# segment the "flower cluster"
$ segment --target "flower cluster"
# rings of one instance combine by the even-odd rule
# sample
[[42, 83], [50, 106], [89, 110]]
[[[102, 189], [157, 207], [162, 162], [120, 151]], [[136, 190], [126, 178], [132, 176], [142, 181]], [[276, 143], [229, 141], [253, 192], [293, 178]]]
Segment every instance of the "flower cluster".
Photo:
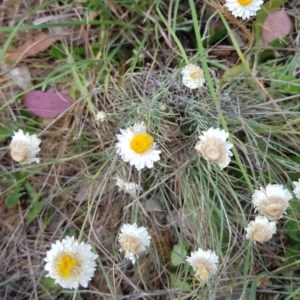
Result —
[[[47, 251], [45, 260], [46, 264], [44, 269], [49, 272], [46, 276], [53, 278], [55, 282], [64, 288], [70, 289], [79, 287], [79, 285], [86, 288], [89, 281], [93, 278], [96, 266], [96, 260], [98, 256], [91, 251], [91, 246], [83, 242], [79, 243], [74, 237], [68, 237], [68, 236], [61, 241], [57, 241], [51, 245], [51, 249]], [[136, 223], [132, 224], [122, 224], [118, 239], [120, 246], [119, 252], [125, 252], [125, 258], [130, 259], [134, 264], [140, 253], [145, 252], [150, 245], [151, 238], [148, 233], [147, 229], [144, 227], [137, 227]]]
[[[51, 249], [47, 251], [45, 261], [46, 262], [45, 269], [49, 273], [47, 275], [64, 288], [72, 289], [80, 286], [87, 287], [88, 283], [94, 275], [97, 255], [92, 252], [91, 246], [83, 242], [79, 243], [74, 237], [67, 237], [60, 241], [57, 241], [51, 245]], [[160, 161], [161, 150], [158, 150], [153, 136], [147, 132], [147, 129], [143, 122], [138, 122], [131, 126], [125, 129], [120, 129], [120, 134], [117, 134], [116, 152], [119, 154], [123, 161], [128, 163], [139, 171], [146, 167], [149, 168], [154, 168], [154, 163]], [[234, 145], [226, 141], [230, 134], [218, 128], [210, 128], [206, 131], [203, 131], [195, 147], [198, 154], [206, 160], [216, 164], [222, 169], [229, 165], [232, 154], [230, 150]], [[146, 227], [139, 227], [135, 224], [123, 224], [118, 235], [119, 251], [125, 253], [125, 258], [130, 260], [134, 264], [141, 253], [146, 252], [150, 244], [151, 238]], [[12, 159], [22, 164], [29, 164], [33, 162], [40, 162], [36, 155], [40, 150], [39, 145], [42, 141], [35, 135], [24, 134], [23, 130], [20, 129], [12, 138], [10, 146]], [[197, 276], [201, 281], [206, 281], [217, 272], [218, 258], [214, 251], [209, 250], [205, 251], [199, 248], [197, 251], [191, 253], [191, 256], [186, 259], [187, 263], [191, 265]], [[203, 72], [201, 68], [190, 64], [182, 70], [183, 79], [183, 84], [192, 89], [202, 87], [205, 81]], [[118, 176], [114, 177], [118, 189], [132, 195], [136, 195], [138, 191], [138, 185], [134, 182], [126, 182]], [[102, 112], [97, 113], [97, 121], [104, 122], [107, 116]]]
[[[143, 123], [135, 123], [134, 126], [130, 127], [125, 130], [121, 129], [121, 134], [117, 134], [118, 141], [116, 145], [117, 153], [120, 155], [124, 162], [129, 162], [130, 165], [135, 166], [139, 170], [143, 169], [144, 167], [153, 168], [155, 162], [159, 160], [161, 151], [155, 149], [156, 145], [153, 141], [153, 139], [150, 135], [146, 133], [146, 129]], [[218, 165], [222, 169], [228, 166], [230, 162], [232, 154], [230, 150], [234, 145], [226, 141], [229, 135], [229, 134], [218, 128], [210, 128], [206, 131], [203, 131], [195, 147], [200, 156], [202, 156], [205, 160], [210, 161]], [[119, 179], [117, 181], [117, 185], [123, 189], [128, 190], [123, 185]], [[132, 189], [133, 185], [131, 185]]]
[[[95, 272], [97, 255], [93, 253], [91, 246], [83, 242], [79, 242], [73, 237], [66, 237], [61, 241], [57, 241], [51, 245], [51, 249], [47, 251], [45, 261], [45, 270], [49, 271], [47, 275], [64, 288], [72, 289], [80, 286], [87, 287]], [[268, 184], [265, 188], [261, 187], [252, 194], [252, 202], [258, 215], [246, 227], [246, 238], [256, 242], [262, 243], [271, 239], [276, 232], [276, 222], [285, 214], [293, 195], [281, 184]], [[151, 169], [160, 159], [162, 151], [158, 150], [154, 137], [145, 126], [144, 122], [138, 122], [124, 129], [120, 129], [120, 134], [117, 134], [116, 152], [124, 162], [128, 163], [139, 171], [145, 168]], [[229, 137], [229, 133], [223, 129], [211, 127], [203, 131], [194, 147], [199, 156], [208, 162], [216, 165], [222, 170], [229, 165], [233, 154], [231, 150], [233, 146]], [[131, 224], [123, 224], [117, 237], [120, 253], [124, 252], [124, 256], [134, 264], [141, 253], [145, 253], [150, 246], [151, 238], [146, 227], [138, 227], [136, 223]], [[34, 134], [24, 133], [21, 129], [14, 133], [10, 146], [11, 157], [21, 164], [40, 163], [36, 156], [40, 150], [39, 146], [42, 141]], [[215, 275], [218, 269], [219, 259], [214, 251], [199, 248], [186, 257], [186, 262], [192, 267], [196, 277], [201, 281], [205, 282]], [[225, 6], [236, 16], [247, 18], [253, 16], [262, 4], [263, 0], [226, 0]], [[195, 65], [189, 64], [181, 72], [183, 85], [193, 90], [204, 86], [205, 82], [203, 69]], [[139, 193], [139, 186], [134, 182], [127, 182], [116, 175], [116, 184], [119, 190], [134, 196]], [[300, 200], [300, 178], [297, 182], [293, 182], [295, 196]], [[106, 114], [102, 111], [97, 114], [97, 122], [106, 122]]]
[[252, 196], [252, 202], [256, 210], [259, 214], [254, 221], [250, 221], [247, 228], [245, 228], [246, 232], [247, 232], [246, 237], [256, 242], [262, 243], [267, 241], [271, 239], [272, 235], [276, 233], [276, 221], [282, 217], [289, 205], [289, 202], [293, 197], [291, 193], [281, 185], [277, 184], [268, 184], [266, 188], [261, 187], [260, 190], [256, 190]]

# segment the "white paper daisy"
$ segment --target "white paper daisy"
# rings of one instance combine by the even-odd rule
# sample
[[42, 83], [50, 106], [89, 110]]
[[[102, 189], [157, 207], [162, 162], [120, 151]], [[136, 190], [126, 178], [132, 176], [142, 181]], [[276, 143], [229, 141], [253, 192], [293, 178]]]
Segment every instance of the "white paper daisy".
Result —
[[195, 89], [203, 86], [205, 82], [204, 74], [203, 70], [199, 67], [195, 65], [191, 64], [186, 65], [181, 72], [182, 76], [183, 74], [182, 80], [183, 84], [188, 87], [192, 89]]
[[50, 273], [46, 275], [52, 278], [60, 285], [64, 288], [70, 289], [79, 287], [79, 284], [86, 288], [89, 282], [94, 275], [96, 264], [95, 260], [98, 256], [91, 251], [91, 246], [82, 242], [80, 243], [72, 237], [67, 237], [61, 241], [57, 241], [51, 245], [51, 249], [47, 252], [45, 260], [46, 261], [45, 270]]
[[23, 130], [20, 129], [18, 132], [14, 132], [14, 136], [12, 136], [12, 140], [10, 144], [10, 152], [11, 156], [13, 159], [21, 164], [32, 164], [30, 163], [35, 162], [39, 163], [40, 159], [36, 157], [37, 153], [41, 150], [39, 147], [41, 140], [37, 138], [37, 134], [29, 135], [29, 133], [24, 134]]
[[198, 278], [202, 281], [207, 281], [210, 277], [216, 273], [218, 265], [218, 257], [214, 251], [208, 250], [205, 251], [200, 248], [198, 248], [198, 250], [194, 252], [191, 252], [191, 256], [187, 257], [186, 261], [192, 266], [196, 276]]
[[197, 142], [195, 148], [198, 152], [204, 159], [209, 160], [214, 162], [222, 169], [228, 166], [230, 162], [230, 158], [233, 154], [230, 150], [234, 145], [226, 141], [229, 135], [225, 131], [218, 128], [214, 129], [215, 128], [209, 128], [208, 130], [203, 132], [199, 137], [200, 141]]
[[116, 144], [117, 153], [121, 156], [124, 161], [130, 163], [130, 165], [135, 166], [139, 171], [145, 167], [149, 168], [153, 168], [153, 163], [159, 160], [161, 151], [155, 149], [156, 144], [153, 140], [152, 136], [146, 133], [146, 128], [143, 123], [136, 123], [132, 126], [126, 129], [120, 129], [121, 133], [117, 135], [118, 141]]
[[117, 176], [113, 178], [117, 181], [116, 182], [117, 187], [118, 185], [119, 191], [123, 191], [130, 194], [136, 194], [136, 193], [138, 189], [138, 185], [134, 182], [129, 182], [125, 181], [118, 176]]
[[137, 254], [146, 251], [150, 244], [150, 240], [151, 238], [148, 233], [147, 229], [144, 227], [140, 227], [138, 228], [136, 223], [132, 224], [122, 224], [118, 239], [120, 246], [119, 252], [125, 252], [125, 258], [130, 259], [132, 262], [134, 264], [139, 255]]
[[300, 200], [300, 179], [299, 177], [298, 182], [293, 182], [294, 188], [293, 192], [298, 200]]
[[286, 210], [289, 205], [289, 202], [293, 197], [291, 193], [281, 185], [277, 184], [268, 184], [265, 189], [261, 187], [260, 190], [256, 190], [252, 196], [252, 201], [258, 212], [266, 217], [271, 220], [275, 220], [282, 217]]
[[251, 17], [252, 16], [256, 15], [257, 11], [260, 10], [261, 5], [263, 4], [263, 0], [226, 0], [226, 1], [225, 5], [232, 14], [236, 17], [241, 17], [242, 19], [246, 19]]
[[247, 232], [246, 237], [247, 239], [251, 239], [252, 241], [262, 243], [267, 241], [271, 239], [272, 235], [276, 233], [276, 225], [275, 221], [269, 221], [266, 217], [262, 216], [257, 216], [254, 221], [250, 221], [247, 228], [245, 228], [246, 232]]

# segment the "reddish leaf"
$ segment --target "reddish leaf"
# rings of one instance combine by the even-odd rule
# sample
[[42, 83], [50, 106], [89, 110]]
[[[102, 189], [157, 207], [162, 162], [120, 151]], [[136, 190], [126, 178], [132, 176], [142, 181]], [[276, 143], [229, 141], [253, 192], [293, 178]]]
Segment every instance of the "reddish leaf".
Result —
[[53, 92], [31, 91], [25, 95], [25, 106], [35, 115], [44, 118], [56, 118], [57, 114], [62, 112], [69, 108], [73, 104], [73, 100], [67, 95], [57, 93]]
[[266, 18], [263, 23], [262, 34], [263, 46], [267, 46], [270, 42], [274, 41], [274, 40], [283, 38], [289, 34], [292, 28], [292, 24], [290, 19], [284, 10], [283, 8], [282, 10], [273, 12], [269, 14]]

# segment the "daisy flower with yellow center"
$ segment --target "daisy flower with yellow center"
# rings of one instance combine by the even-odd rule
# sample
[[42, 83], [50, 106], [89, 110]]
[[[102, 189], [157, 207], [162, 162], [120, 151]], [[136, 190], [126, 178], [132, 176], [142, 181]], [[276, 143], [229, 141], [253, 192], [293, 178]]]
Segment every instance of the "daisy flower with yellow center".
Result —
[[200, 155], [205, 159], [211, 161], [215, 163], [222, 169], [228, 166], [230, 162], [230, 158], [233, 154], [230, 150], [234, 145], [226, 141], [229, 135], [225, 131], [218, 128], [214, 129], [215, 128], [209, 128], [208, 130], [203, 132], [199, 137], [200, 141], [197, 142], [195, 148]]
[[271, 220], [275, 220], [281, 218], [286, 211], [289, 205], [289, 202], [293, 197], [291, 193], [281, 185], [277, 184], [268, 184], [265, 189], [261, 187], [260, 190], [256, 190], [252, 196], [252, 201], [258, 212], [266, 217]]
[[257, 11], [260, 10], [261, 5], [263, 4], [263, 0], [224, 0], [226, 1], [225, 6], [235, 17], [241, 17], [242, 19], [246, 19], [256, 15]]
[[116, 146], [117, 152], [125, 162], [129, 162], [131, 166], [135, 166], [139, 171], [145, 167], [149, 168], [153, 168], [153, 163], [159, 160], [160, 158], [159, 156], [161, 152], [160, 150], [156, 150], [156, 144], [153, 139], [153, 137], [146, 132], [146, 128], [143, 122], [141, 123], [136, 123], [132, 126], [126, 129], [120, 129], [121, 134], [117, 135], [118, 143], [117, 141]]
[[80, 243], [72, 237], [67, 237], [61, 241], [57, 241], [51, 245], [51, 249], [47, 251], [45, 261], [46, 261], [45, 270], [49, 272], [47, 276], [52, 278], [60, 285], [64, 288], [72, 289], [73, 288], [78, 288], [80, 285], [86, 288], [89, 282], [94, 275], [96, 265], [95, 261], [98, 256], [91, 251], [91, 246], [82, 242]]
[[247, 239], [251, 239], [252, 241], [262, 243], [267, 241], [271, 239], [272, 235], [276, 233], [276, 225], [275, 221], [269, 221], [266, 217], [262, 216], [257, 216], [254, 221], [250, 221], [247, 228], [245, 228], [246, 232], [247, 232], [246, 237]]
[[18, 132], [14, 132], [14, 135], [10, 144], [10, 152], [11, 156], [13, 159], [21, 164], [32, 164], [30, 163], [35, 162], [39, 163], [39, 158], [36, 157], [37, 153], [41, 150], [39, 147], [41, 140], [37, 138], [37, 134], [29, 135], [29, 133], [24, 134], [23, 130], [20, 129]]
[[214, 251], [208, 250], [205, 251], [200, 248], [198, 248], [198, 250], [190, 253], [192, 255], [185, 260], [192, 266], [196, 276], [200, 281], [206, 281], [212, 276], [216, 273], [218, 265], [218, 257]]
[[205, 82], [204, 73], [202, 69], [196, 65], [190, 64], [186, 66], [185, 66], [181, 72], [182, 76], [183, 74], [182, 80], [183, 84], [191, 89], [195, 89], [203, 86]]
[[131, 224], [122, 224], [118, 239], [120, 246], [119, 252], [125, 252], [125, 258], [130, 259], [134, 265], [136, 260], [139, 256], [138, 253], [145, 252], [150, 245], [151, 238], [148, 233], [147, 229], [144, 227], [137, 227], [137, 223]]

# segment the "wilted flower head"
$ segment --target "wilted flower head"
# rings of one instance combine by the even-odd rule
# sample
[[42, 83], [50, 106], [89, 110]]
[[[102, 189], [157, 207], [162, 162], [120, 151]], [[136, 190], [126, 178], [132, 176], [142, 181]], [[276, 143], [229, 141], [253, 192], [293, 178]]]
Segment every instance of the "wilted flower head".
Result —
[[134, 264], [136, 260], [136, 256], [138, 258], [138, 254], [147, 250], [146, 248], [149, 247], [151, 238], [148, 233], [147, 229], [144, 227], [140, 227], [138, 228], [136, 223], [132, 224], [123, 224], [121, 228], [121, 232], [119, 234], [118, 239], [120, 246], [120, 252], [125, 252], [125, 256], [126, 258], [131, 260], [133, 264]]
[[202, 69], [201, 68], [197, 66], [192, 64], [189, 64], [185, 66], [181, 72], [181, 73], [183, 76], [182, 81], [184, 85], [192, 89], [195, 89], [203, 86], [205, 82], [204, 74]]
[[199, 136], [200, 141], [198, 141], [195, 147], [199, 154], [203, 156], [204, 159], [209, 160], [214, 162], [222, 169], [229, 165], [231, 159], [232, 153], [230, 150], [233, 146], [232, 144], [226, 141], [229, 135], [225, 131], [218, 128], [214, 129], [215, 128], [209, 128], [208, 130], [203, 132], [203, 134]]
[[300, 179], [299, 177], [298, 182], [293, 182], [294, 186], [294, 188], [293, 192], [298, 200], [300, 200]]
[[104, 111], [101, 111], [97, 112], [96, 118], [96, 122], [104, 122], [107, 118], [107, 117]]
[[114, 179], [116, 180], [116, 184], [118, 187], [120, 192], [121, 190], [123, 191], [130, 194], [136, 194], [136, 193], [138, 189], [138, 185], [134, 182], [129, 182], [125, 181], [118, 176], [117, 175]]
[[241, 17], [242, 19], [246, 19], [251, 17], [252, 16], [256, 15], [257, 11], [259, 10], [261, 5], [263, 4], [263, 0], [224, 0], [226, 1], [225, 5], [232, 14], [236, 17]]
[[218, 257], [215, 253], [214, 251], [208, 250], [205, 251], [200, 248], [198, 248], [198, 250], [194, 252], [191, 252], [191, 256], [187, 257], [186, 261], [192, 266], [197, 278], [198, 278], [202, 281], [207, 281], [210, 277], [216, 273], [218, 264]]
[[247, 239], [251, 239], [252, 241], [262, 243], [267, 241], [271, 239], [272, 235], [276, 233], [276, 223], [273, 221], [269, 221], [266, 217], [262, 216], [257, 216], [254, 221], [250, 221], [247, 228], [245, 228], [246, 232], [247, 232], [246, 237]]
[[161, 152], [160, 150], [155, 150], [156, 144], [153, 140], [152, 136], [146, 133], [146, 128], [143, 123], [136, 123], [132, 126], [126, 129], [120, 129], [121, 133], [117, 135], [118, 141], [116, 144], [117, 153], [121, 156], [124, 161], [130, 163], [130, 165], [134, 166], [139, 170], [143, 169], [146, 165], [147, 168], [153, 168], [153, 163], [159, 160], [160, 158], [159, 156]]
[[11, 78], [12, 82], [22, 89], [25, 90], [31, 87], [31, 75], [29, 69], [26, 67], [15, 67], [17, 68], [13, 68], [8, 74], [9, 77]]
[[49, 272], [48, 277], [55, 279], [55, 283], [57, 283], [63, 287], [70, 289], [79, 287], [79, 283], [82, 287], [87, 287], [88, 283], [94, 275], [94, 272], [96, 265], [95, 261], [97, 257], [91, 250], [91, 246], [82, 242], [80, 243], [72, 237], [67, 237], [61, 241], [57, 241], [51, 245], [51, 249], [47, 253], [45, 260], [46, 261], [45, 270]]
[[289, 201], [293, 198], [291, 193], [281, 185], [277, 184], [268, 184], [265, 189], [261, 187], [260, 190], [256, 190], [252, 196], [252, 201], [258, 212], [266, 217], [271, 220], [275, 220], [282, 217], [286, 210], [289, 205]]
[[30, 136], [29, 133], [24, 134], [23, 130], [20, 129], [18, 132], [14, 132], [14, 135], [10, 144], [10, 152], [11, 156], [13, 159], [21, 164], [32, 164], [30, 163], [35, 162], [39, 163], [39, 158], [36, 158], [36, 154], [40, 151], [39, 145], [41, 142], [41, 140], [37, 138], [37, 137], [36, 133]]

